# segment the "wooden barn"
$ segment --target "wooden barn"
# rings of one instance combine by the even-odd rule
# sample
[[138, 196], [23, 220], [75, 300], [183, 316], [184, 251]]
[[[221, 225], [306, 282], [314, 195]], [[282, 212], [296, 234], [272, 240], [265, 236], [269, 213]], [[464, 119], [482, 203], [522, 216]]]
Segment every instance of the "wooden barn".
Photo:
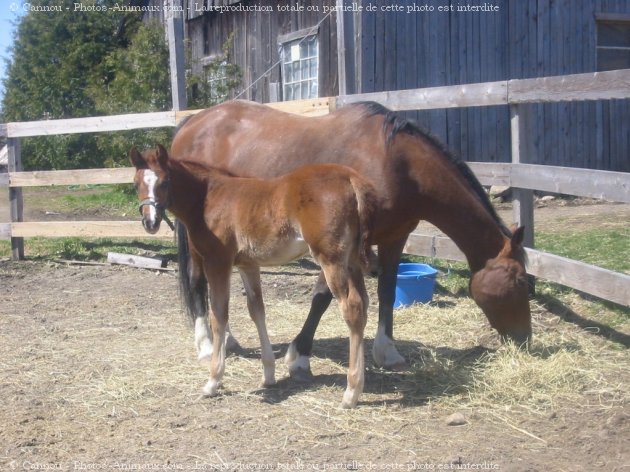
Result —
[[[232, 61], [244, 72], [240, 97], [262, 102], [528, 78], [630, 68], [630, 2], [625, 0], [474, 0], [463, 2], [398, 0], [394, 2], [355, 0], [276, 1], [272, 0], [184, 0], [185, 32], [191, 48], [193, 68], [198, 71], [220, 54], [227, 39], [231, 38]], [[626, 99], [606, 102], [572, 102], [530, 105], [528, 129], [532, 131], [528, 154], [523, 162], [623, 171], [630, 171], [630, 105]], [[510, 158], [510, 119], [507, 105], [417, 112], [410, 115], [465, 159], [473, 161], [508, 162]]]

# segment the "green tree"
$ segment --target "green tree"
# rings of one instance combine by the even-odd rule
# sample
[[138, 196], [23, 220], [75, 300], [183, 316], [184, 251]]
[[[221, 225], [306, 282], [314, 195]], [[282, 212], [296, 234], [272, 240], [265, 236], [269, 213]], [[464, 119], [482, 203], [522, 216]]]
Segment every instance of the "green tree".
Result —
[[[126, 48], [116, 49], [106, 56], [101, 66], [105, 73], [91, 85], [91, 94], [94, 98], [97, 112], [104, 115], [163, 111], [171, 108], [170, 75], [168, 49], [164, 36], [164, 30], [161, 24], [153, 22], [146, 24], [140, 24], [133, 33], [130, 45]], [[105, 153], [104, 164], [108, 166], [128, 165], [127, 154], [132, 144], [140, 148], [153, 146], [157, 143], [168, 145], [172, 137], [172, 128], [158, 128], [125, 132], [101, 133], [96, 137], [99, 148]]]
[[[20, 20], [8, 70], [2, 107], [5, 121], [26, 121], [170, 110], [171, 104], [168, 51], [162, 24], [156, 23], [143, 24], [139, 12], [124, 13], [113, 9], [106, 11], [74, 11], [74, 0], [32, 0], [32, 7], [60, 6], [59, 12], [43, 12], [34, 7]], [[123, 132], [66, 135], [23, 139], [22, 156], [25, 169], [61, 169], [127, 165], [127, 153], [130, 146], [146, 147], [160, 143], [169, 145], [173, 129], [163, 128]], [[187, 74], [192, 93], [189, 108], [201, 108], [224, 101], [241, 80], [240, 69], [229, 62], [229, 47], [233, 41], [229, 38], [223, 49], [223, 54], [206, 66], [201, 75]], [[121, 4], [120, 0], [83, 0], [81, 5], [95, 7]]]
[[[38, 11], [34, 8], [22, 17], [17, 27], [17, 35], [8, 69], [2, 108], [6, 121], [25, 121], [90, 116], [98, 113], [94, 97], [90, 92], [92, 84], [103, 79], [109, 72], [103, 67], [104, 59], [115, 50], [129, 45], [131, 32], [140, 21], [139, 14], [115, 12], [88, 12], [74, 11], [73, 0], [34, 0], [30, 4], [35, 7], [61, 7], [59, 11]], [[74, 135], [24, 139], [22, 149], [24, 166], [28, 169], [47, 169], [93, 167], [101, 164], [102, 159], [94, 135]], [[84, 5], [113, 5], [116, 0], [85, 0]]]

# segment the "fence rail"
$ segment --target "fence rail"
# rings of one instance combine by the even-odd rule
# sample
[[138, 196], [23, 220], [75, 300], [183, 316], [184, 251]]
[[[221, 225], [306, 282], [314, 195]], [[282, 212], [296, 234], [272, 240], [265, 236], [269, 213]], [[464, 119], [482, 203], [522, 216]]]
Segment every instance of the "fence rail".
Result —
[[[376, 101], [394, 110], [422, 110], [460, 107], [509, 105], [511, 111], [512, 163], [469, 163], [482, 184], [512, 186], [515, 190], [515, 218], [519, 224], [525, 224], [529, 231], [526, 240], [533, 241], [533, 191], [537, 190], [630, 203], [630, 174], [626, 173], [548, 166], [521, 164], [521, 158], [528, 152], [523, 139], [529, 132], [524, 125], [522, 103], [623, 99], [630, 98], [630, 69], [574, 75], [363, 94], [267, 104], [277, 109], [306, 116], [320, 116], [346, 104], [368, 100]], [[129, 183], [133, 178], [132, 168], [21, 172], [19, 138], [62, 134], [128, 130], [133, 129], [176, 126], [182, 119], [201, 110], [167, 112], [0, 124], [0, 134], [9, 138], [9, 174], [0, 176], [0, 186], [9, 187], [11, 206], [11, 223], [0, 224], [0, 239], [11, 239], [14, 258], [19, 259], [21, 238], [38, 236], [49, 237], [77, 236], [82, 237], [114, 237], [143, 238], [150, 237], [136, 221], [64, 222], [23, 222], [21, 188], [34, 186]], [[528, 248], [530, 274], [568, 286], [626, 306], [630, 306], [630, 276], [569, 259]], [[407, 253], [463, 261], [463, 255], [451, 240], [445, 237], [423, 235], [412, 232], [405, 248]], [[161, 238], [172, 237], [171, 230], [163, 229], [153, 237]]]

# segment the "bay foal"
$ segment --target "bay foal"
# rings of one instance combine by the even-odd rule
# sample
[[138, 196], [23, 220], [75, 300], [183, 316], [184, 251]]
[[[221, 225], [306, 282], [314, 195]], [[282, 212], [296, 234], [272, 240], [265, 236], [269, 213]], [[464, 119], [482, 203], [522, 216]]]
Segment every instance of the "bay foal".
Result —
[[130, 152], [130, 161], [136, 169], [134, 181], [140, 201], [144, 227], [149, 232], [156, 232], [167, 208], [186, 225], [190, 247], [202, 258], [210, 295], [210, 316], [213, 339], [209, 379], [202, 392], [208, 396], [215, 396], [225, 368], [225, 344], [231, 275], [234, 265], [238, 268], [245, 288], [249, 313], [257, 328], [260, 339], [264, 386], [275, 384], [275, 359], [267, 333], [260, 281], [260, 267], [284, 264], [310, 252], [322, 269], [326, 283], [338, 301], [342, 315], [350, 330], [348, 382], [342, 401], [342, 407], [351, 408], [356, 405], [364, 384], [364, 354], [363, 339], [366, 322], [368, 300], [362, 273], [370, 254], [370, 234], [377, 205], [375, 189], [355, 171], [347, 167], [330, 164], [306, 166], [284, 176], [266, 180], [233, 176], [224, 171], [194, 163], [171, 160], [163, 146], [141, 153], [134, 147]]

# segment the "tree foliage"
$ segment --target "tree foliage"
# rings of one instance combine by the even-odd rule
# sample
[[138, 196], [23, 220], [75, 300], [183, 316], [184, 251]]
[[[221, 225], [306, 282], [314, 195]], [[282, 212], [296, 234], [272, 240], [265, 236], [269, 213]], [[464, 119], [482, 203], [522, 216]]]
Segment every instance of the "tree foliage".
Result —
[[[143, 24], [140, 12], [123, 12], [111, 8], [106, 11], [75, 11], [75, 0], [32, 0], [30, 10], [20, 19], [5, 82], [5, 93], [2, 105], [3, 121], [27, 121], [161, 111], [171, 109], [168, 49], [162, 24], [156, 23]], [[22, 140], [22, 158], [25, 169], [61, 169], [127, 165], [127, 151], [133, 145], [143, 147], [161, 143], [169, 145], [173, 129], [163, 128], [123, 132], [81, 134], [28, 138]], [[224, 47], [224, 54], [207, 65], [200, 76], [188, 74], [189, 86], [196, 91], [190, 98], [190, 107], [205, 107], [224, 100], [229, 92], [240, 83], [240, 69], [229, 63], [229, 40]], [[81, 5], [95, 7], [121, 4], [120, 0], [83, 0]], [[59, 11], [37, 11], [49, 6], [60, 6]]]
[[[169, 97], [168, 66], [168, 51], [162, 34], [158, 44], [155, 25], [144, 26], [138, 13], [75, 11], [73, 0], [36, 0], [30, 3], [34, 7], [61, 6], [60, 11], [43, 12], [33, 8], [22, 17], [17, 27], [17, 34], [8, 68], [3, 105], [4, 121], [25, 121], [82, 117], [118, 113], [162, 110], [167, 108]], [[22, 157], [25, 169], [53, 169], [99, 167], [106, 163], [113, 164], [122, 160], [119, 143], [123, 138], [90, 134], [71, 134], [58, 136], [23, 139]], [[87, 1], [83, 5], [114, 5], [116, 0]], [[139, 58], [142, 48], [153, 63]], [[155, 74], [159, 67], [163, 72]], [[159, 53], [152, 56], [157, 48]]]

